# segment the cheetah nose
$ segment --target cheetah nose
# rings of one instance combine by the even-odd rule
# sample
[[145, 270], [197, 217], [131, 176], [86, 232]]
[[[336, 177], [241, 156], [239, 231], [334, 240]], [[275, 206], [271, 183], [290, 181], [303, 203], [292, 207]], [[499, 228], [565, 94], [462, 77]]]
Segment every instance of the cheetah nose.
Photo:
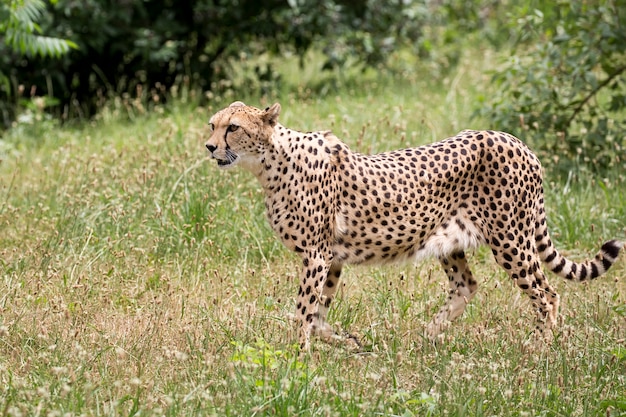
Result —
[[217, 149], [217, 146], [213, 145], [207, 143], [206, 146], [206, 147], [211, 154]]

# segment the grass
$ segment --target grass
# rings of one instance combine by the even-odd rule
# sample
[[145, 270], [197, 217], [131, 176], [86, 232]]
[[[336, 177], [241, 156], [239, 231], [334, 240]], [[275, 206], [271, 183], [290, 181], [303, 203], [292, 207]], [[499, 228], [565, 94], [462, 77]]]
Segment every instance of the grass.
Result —
[[[241, 171], [218, 171], [203, 152], [208, 115], [237, 98], [261, 106], [279, 99], [283, 105], [282, 124], [303, 130], [331, 128], [355, 150], [373, 152], [436, 141], [467, 127], [490, 127], [487, 121], [469, 120], [475, 95], [489, 87], [482, 68], [465, 57], [466, 65], [440, 80], [421, 79], [419, 71], [396, 77], [372, 72], [356, 77], [346, 73], [338, 91], [321, 96], [297, 84], [297, 70], [286, 64], [284, 82], [295, 86], [268, 98], [240, 97], [227, 89], [206, 108], [192, 107], [193, 99], [183, 95], [176, 103], [146, 114], [133, 103], [112, 103], [93, 123], [61, 127], [50, 121], [19, 125], [0, 140], [0, 414], [14, 416], [37, 415], [250, 415], [390, 415], [556, 416], [623, 415], [626, 411], [626, 259], [623, 255], [605, 279], [574, 286], [550, 276], [562, 297], [562, 319], [553, 345], [535, 344], [531, 335], [533, 320], [529, 302], [513, 287], [485, 249], [477, 250], [470, 263], [482, 286], [463, 317], [448, 330], [443, 344], [434, 346], [422, 338], [422, 329], [443, 301], [446, 278], [435, 262], [380, 268], [348, 268], [329, 319], [359, 336], [372, 353], [359, 355], [317, 342], [310, 357], [298, 361], [295, 330], [287, 318], [294, 308], [299, 261], [276, 240], [265, 221], [261, 193], [252, 176]], [[578, 260], [594, 254], [602, 240], [625, 237], [626, 197], [624, 172], [601, 178], [587, 176], [573, 183], [552, 178], [547, 173], [546, 198], [552, 236], [566, 255]]]

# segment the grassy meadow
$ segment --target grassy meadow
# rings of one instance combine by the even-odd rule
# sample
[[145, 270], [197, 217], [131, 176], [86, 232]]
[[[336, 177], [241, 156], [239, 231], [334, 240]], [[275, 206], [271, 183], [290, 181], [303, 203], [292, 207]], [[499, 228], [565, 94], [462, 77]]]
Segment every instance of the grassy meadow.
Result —
[[[311, 355], [298, 360], [295, 329], [288, 316], [294, 311], [299, 261], [276, 240], [264, 218], [262, 194], [253, 177], [239, 170], [221, 171], [205, 155], [206, 122], [212, 113], [239, 98], [258, 107], [281, 101], [283, 125], [302, 130], [332, 130], [355, 150], [373, 152], [420, 145], [448, 137], [465, 128], [498, 128], [485, 120], [471, 119], [474, 103], [490, 91], [488, 68], [498, 61], [487, 53], [479, 59], [463, 57], [463, 64], [443, 78], [432, 78], [429, 68], [413, 67], [401, 75], [345, 73], [332, 83], [310, 69], [299, 70], [295, 59], [281, 66], [283, 87], [264, 96], [240, 94], [225, 88], [204, 107], [195, 106], [194, 95], [180, 90], [175, 101], [146, 113], [141, 102], [126, 97], [111, 102], [93, 122], [62, 126], [35, 113], [24, 119], [0, 140], [0, 416], [132, 416], [136, 415], [295, 416], [618, 416], [626, 413], [626, 255], [600, 280], [575, 286], [549, 274], [562, 299], [560, 323], [552, 345], [536, 344], [531, 333], [535, 320], [528, 300], [515, 288], [484, 247], [469, 260], [481, 287], [463, 316], [449, 328], [442, 343], [434, 346], [422, 337], [423, 328], [443, 302], [448, 280], [436, 261], [380, 268], [347, 268], [329, 321], [359, 336], [370, 352], [362, 355], [315, 341]], [[547, 210], [553, 239], [564, 254], [578, 261], [595, 254], [604, 240], [626, 238], [626, 172], [615, 172], [600, 178], [581, 171], [569, 179], [550, 177], [550, 158], [545, 158]]]

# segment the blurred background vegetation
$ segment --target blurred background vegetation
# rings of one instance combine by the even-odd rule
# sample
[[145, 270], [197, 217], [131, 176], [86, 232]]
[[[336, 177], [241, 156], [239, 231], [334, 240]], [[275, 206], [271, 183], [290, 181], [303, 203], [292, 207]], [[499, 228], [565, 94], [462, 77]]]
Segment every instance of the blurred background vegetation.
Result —
[[494, 67], [492, 87], [477, 98], [474, 115], [489, 124], [483, 127], [508, 131], [521, 137], [537, 150], [551, 156], [556, 167], [564, 171], [583, 165], [594, 171], [626, 169], [625, 143], [626, 131], [626, 0], [579, 0], [575, 1], [505, 0], [235, 0], [0, 0], [0, 124], [8, 129], [20, 115], [41, 111], [61, 121], [90, 118], [113, 99], [137, 100], [147, 109], [165, 102], [182, 89], [194, 92], [200, 105], [227, 89], [278, 98], [286, 87], [275, 67], [282, 57], [299, 57], [300, 66], [319, 75], [305, 88], [321, 95], [343, 86], [346, 70], [385, 72], [400, 82], [407, 73], [429, 69], [422, 74], [436, 82], [456, 67], [462, 54], [490, 48], [499, 61]]

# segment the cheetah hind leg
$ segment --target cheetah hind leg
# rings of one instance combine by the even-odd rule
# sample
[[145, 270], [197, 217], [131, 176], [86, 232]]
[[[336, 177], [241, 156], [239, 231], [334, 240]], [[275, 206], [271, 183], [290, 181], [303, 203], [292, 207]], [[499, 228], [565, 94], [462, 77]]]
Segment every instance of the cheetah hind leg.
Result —
[[441, 264], [448, 277], [450, 289], [445, 303], [426, 328], [426, 334], [430, 340], [435, 341], [440, 334], [449, 326], [450, 322], [460, 316], [464, 311], [466, 306], [476, 293], [478, 285], [471, 272], [467, 263], [466, 257], [464, 251], [460, 251], [438, 258]]
[[[548, 282], [546, 277], [541, 269], [540, 262], [535, 252], [527, 251], [523, 251], [517, 255], [519, 259], [524, 261], [516, 262], [514, 266], [507, 260], [504, 252], [495, 254], [496, 260], [507, 272], [516, 285], [529, 297], [536, 313], [536, 326], [534, 334], [538, 342], [545, 342], [550, 343], [553, 338], [553, 330], [557, 323], [560, 296]], [[508, 258], [516, 259], [514, 254], [510, 253]]]
[[338, 334], [326, 320], [328, 311], [337, 289], [342, 268], [342, 264], [333, 263], [324, 282], [318, 310], [313, 323], [313, 331], [315, 335], [325, 342], [334, 345], [344, 345], [350, 350], [361, 350], [362, 346], [358, 338], [351, 334], [346, 333], [342, 334]]
[[[534, 279], [534, 283], [526, 284], [524, 290], [530, 297], [537, 314], [537, 322], [535, 335], [537, 340], [549, 343], [553, 340], [554, 330], [557, 324], [560, 299], [559, 295], [549, 283], [545, 275], [541, 269], [539, 261], [535, 260], [534, 267], [529, 268], [527, 275]], [[520, 288], [524, 285], [518, 278], [517, 283]]]

